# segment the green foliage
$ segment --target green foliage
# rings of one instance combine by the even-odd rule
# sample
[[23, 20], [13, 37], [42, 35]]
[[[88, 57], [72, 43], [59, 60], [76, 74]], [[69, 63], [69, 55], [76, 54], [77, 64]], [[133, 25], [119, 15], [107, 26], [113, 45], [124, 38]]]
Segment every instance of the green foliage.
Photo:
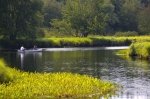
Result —
[[132, 39], [132, 43], [133, 42], [130, 46], [129, 50], [124, 50], [123, 52], [121, 51], [117, 52], [117, 54], [127, 54], [125, 55], [128, 59], [129, 57], [127, 56], [131, 56], [133, 59], [133, 57], [137, 57], [141, 59], [149, 59], [150, 57], [150, 39], [147, 39], [150, 37], [148, 36], [143, 37], [145, 36], [141, 37], [129, 37], [129, 39]]
[[[109, 28], [110, 26], [114, 32], [121, 31], [136, 31], [138, 30], [137, 27], [138, 29], [137, 24], [138, 26], [137, 19], [138, 21], [137, 17], [140, 6], [140, 0], [111, 0], [112, 3], [114, 7], [113, 15], [114, 13], [115, 17], [114, 15], [116, 21], [115, 22], [114, 24], [109, 24]], [[107, 29], [109, 29], [108, 27]]]
[[[7, 0], [0, 0], [0, 34], [3, 38], [12, 39], [10, 40], [26, 38], [27, 39], [34, 39], [34, 38], [43, 36], [42, 32], [44, 32], [39, 29], [43, 28], [47, 28], [53, 31], [48, 33], [55, 33], [60, 36], [64, 35], [86, 37], [90, 34], [103, 35], [114, 35], [115, 32], [122, 31], [134, 31], [139, 32], [143, 35], [144, 34], [149, 35], [150, 31], [150, 20], [149, 16], [150, 6], [150, 1], [148, 0], [15, 0], [11, 1]], [[120, 35], [125, 35], [121, 33]]]
[[35, 38], [35, 36], [36, 30], [40, 23], [41, 23], [42, 17], [41, 13], [40, 12], [42, 7], [42, 3], [41, 0], [15, 0], [11, 1], [7, 0], [1, 0], [0, 3], [0, 14], [1, 12], [0, 19], [0, 29], [2, 34], [0, 35], [4, 35], [5, 38], [13, 39], [13, 40], [17, 38], [18, 37]]
[[148, 36], [140, 36], [124, 37], [102, 36], [90, 36], [88, 37], [81, 37], [83, 38], [75, 37], [56, 37], [44, 38], [40, 38], [35, 40], [31, 40], [21, 39], [11, 41], [11, 40], [4, 39], [0, 39], [0, 44], [1, 48], [17, 49], [21, 48], [19, 47], [23, 45], [28, 49], [29, 48], [33, 48], [33, 44], [34, 46], [35, 44], [39, 47], [45, 48], [50, 47], [84, 47], [101, 46], [128, 46], [133, 42], [150, 42], [150, 37]]
[[43, 9], [44, 17], [43, 25], [46, 27], [51, 27], [51, 23], [53, 19], [57, 19], [61, 18], [62, 14], [61, 13], [62, 5], [64, 5], [60, 2], [57, 2], [57, 0], [42, 0], [44, 3]]
[[46, 35], [45, 31], [47, 31], [43, 28], [38, 28], [37, 30], [36, 37], [38, 38], [45, 37], [45, 33]]
[[85, 37], [89, 35], [89, 34], [104, 35], [114, 35], [115, 32], [120, 31], [133, 31], [140, 32], [140, 34], [149, 34], [150, 32], [149, 16], [150, 2], [149, 0], [14, 0], [10, 2], [11, 1], [5, 0], [1, 0], [0, 3], [0, 35], [4, 38], [10, 39], [13, 40], [19, 38], [34, 39], [34, 38], [43, 36], [42, 32], [39, 28], [48, 28], [60, 36], [65, 35]]
[[138, 36], [138, 33], [134, 31], [129, 31], [127, 32], [117, 32], [116, 31], [115, 36]]
[[[58, 28], [54, 28], [59, 30], [59, 29], [65, 26], [69, 26], [71, 30], [76, 30], [74, 35], [76, 36], [80, 36], [84, 34], [85, 32], [88, 33], [90, 32], [99, 33], [105, 30], [105, 28], [108, 24], [109, 22], [114, 23], [115, 21], [113, 11], [113, 6], [110, 2], [110, 0], [105, 1], [103, 0], [96, 0], [98, 1], [88, 0], [89, 1], [85, 0], [81, 1], [82, 0], [66, 0], [66, 2], [64, 6], [62, 11], [63, 19], [61, 20], [53, 21], [52, 24], [57, 22], [57, 24], [60, 23], [64, 22], [64, 21], [70, 25], [59, 26], [61, 25], [53, 25]], [[67, 28], [66, 31], [68, 31], [69, 32]]]
[[85, 46], [89, 46], [93, 43], [92, 42], [89, 38], [81, 38], [74, 37], [70, 38], [50, 38], [40, 39], [38, 40], [40, 44], [41, 41], [49, 43], [49, 46], [45, 46], [48, 47], [68, 47], [73, 46], [71, 47], [76, 47], [83, 46], [81, 47]]
[[[16, 76], [16, 77], [12, 83], [11, 81], [8, 85], [4, 83], [5, 84], [0, 84], [0, 98], [5, 99], [9, 98], [12, 99], [21, 99], [25, 98], [29, 99], [34, 98], [93, 98], [105, 97], [109, 97], [110, 95], [114, 95], [115, 93], [118, 89], [116, 85], [112, 83], [100, 80], [101, 79], [94, 78], [90, 76], [77, 74], [67, 73], [32, 73], [22, 72], [15, 70], [13, 70]], [[5, 68], [4, 66], [1, 67]]]
[[53, 19], [51, 23], [52, 27], [53, 27], [52, 30], [57, 32], [55, 33], [61, 35], [59, 36], [64, 35], [68, 35], [73, 36], [74, 34], [72, 33], [74, 33], [70, 23], [64, 20]]
[[130, 54], [129, 49], [122, 49], [124, 50], [119, 50], [115, 52], [116, 55], [126, 60], [133, 60], [133, 58], [129, 56], [129, 52]]
[[111, 32], [111, 33], [113, 32], [113, 28], [111, 26], [115, 24], [118, 20], [115, 13], [114, 14], [115, 8], [116, 7], [112, 4], [111, 0], [96, 0], [94, 4], [94, 8], [93, 13], [94, 14], [92, 23], [90, 23], [92, 26], [92, 32], [98, 34], [103, 35], [107, 35], [107, 33]]
[[[142, 21], [140, 18], [146, 15], [148, 15], [148, 10], [145, 10], [149, 8], [145, 8], [142, 10], [138, 10], [143, 7], [142, 6], [143, 2], [139, 0], [87, 0], [66, 0], [65, 4], [64, 2], [62, 13], [62, 17], [58, 19], [57, 24], [60, 23], [62, 23], [62, 20], [71, 25], [64, 25], [65, 26], [69, 28], [69, 29], [76, 30], [75, 33], [74, 31], [75, 36], [80, 36], [85, 32], [101, 35], [114, 35], [114, 32], [119, 31], [135, 31], [142, 30], [141, 24], [143, 24], [142, 22], [146, 21], [146, 18], [142, 18]], [[55, 25], [55, 27], [61, 28], [62, 25], [58, 25], [58, 26]], [[72, 31], [67, 29], [66, 29], [67, 32]], [[148, 3], [144, 2], [145, 5], [148, 5]], [[141, 14], [145, 12], [146, 13], [145, 15]], [[139, 19], [138, 17], [140, 14], [140, 17]], [[54, 28], [56, 29], [60, 30], [58, 28]], [[70, 33], [72, 36], [71, 32]]]
[[83, 47], [100, 46], [128, 46], [133, 42], [150, 42], [150, 37], [148, 36], [142, 36], [126, 37], [121, 37], [105, 36], [90, 36], [86, 38], [84, 37], [85, 38], [81, 37], [83, 38], [75, 37], [56, 37], [44, 38], [40, 38], [35, 40], [31, 40], [21, 39], [11, 41], [6, 39], [7, 40], [3, 39], [0, 39], [0, 44], [1, 48], [18, 49], [20, 48], [20, 46], [24, 45], [24, 48], [25, 46], [28, 50], [28, 48], [32, 48], [35, 44], [39, 47], [45, 48], [50, 47]]
[[150, 42], [138, 42], [134, 43], [130, 46], [129, 53], [130, 56], [138, 56], [140, 58], [149, 59], [150, 57]]
[[[128, 39], [132, 41], [133, 42], [150, 42], [150, 36], [135, 36], [133, 37], [125, 37]], [[124, 37], [123, 36], [123, 38], [124, 38]]]
[[0, 60], [0, 83], [7, 83], [13, 80], [14, 77], [10, 69], [11, 68], [6, 67], [6, 64], [4, 64], [3, 60]]
[[120, 38], [110, 37], [106, 37], [100, 36], [98, 37], [90, 37], [90, 38], [92, 41], [92, 45], [95, 46], [117, 46], [121, 45], [124, 46], [130, 44], [130, 40], [129, 42], [128, 39], [124, 38]]
[[136, 56], [137, 55], [133, 44], [131, 44], [129, 49], [128, 54], [130, 56]]
[[44, 44], [44, 42], [46, 43], [47, 41], [47, 45], [49, 44], [49, 46], [46, 46], [47, 47], [72, 47], [70, 46], [75, 47], [81, 47], [96, 46], [117, 46], [121, 45], [123, 46], [131, 44], [131, 41], [126, 38], [122, 38], [108, 37], [92, 37], [84, 38], [73, 37], [69, 38], [51, 38], [39, 39], [39, 45], [42, 40]]
[[80, 46], [84, 46], [82, 47], [87, 46], [93, 45], [92, 44], [92, 40], [91, 40], [88, 38], [81, 38], [83, 39], [79, 38], [62, 38], [64, 39], [60, 39], [62, 40], [60, 41], [63, 46], [76, 46], [74, 47]]
[[118, 55], [128, 55], [128, 50], [126, 49], [124, 50], [119, 50], [115, 53]]
[[150, 12], [149, 14], [150, 10], [150, 5], [149, 7], [142, 9], [139, 14], [138, 19], [139, 17], [138, 24], [139, 22], [138, 27], [139, 29], [142, 34], [149, 34], [150, 32]]
[[71, 27], [71, 28], [76, 30], [75, 35], [78, 36], [79, 36], [81, 32], [87, 31], [88, 25], [88, 21], [90, 20], [91, 12], [91, 5], [92, 1], [90, 0], [86, 1], [88, 0], [82, 0], [84, 1], [78, 0], [67, 0], [66, 3], [66, 4], [63, 8], [63, 13], [62, 11], [63, 17], [63, 19], [68, 22], [70, 23]]
[[[43, 32], [43, 37], [38, 37], [41, 38], [48, 38], [52, 37], [50, 38], [57, 37], [71, 37], [70, 34], [71, 33], [64, 32], [66, 33], [62, 33], [64, 29], [61, 28], [60, 30], [62, 29], [61, 33], [59, 30], [53, 29], [55, 28], [51, 29], [43, 28], [42, 31], [41, 35]], [[65, 29], [65, 31], [66, 31], [66, 30]]]

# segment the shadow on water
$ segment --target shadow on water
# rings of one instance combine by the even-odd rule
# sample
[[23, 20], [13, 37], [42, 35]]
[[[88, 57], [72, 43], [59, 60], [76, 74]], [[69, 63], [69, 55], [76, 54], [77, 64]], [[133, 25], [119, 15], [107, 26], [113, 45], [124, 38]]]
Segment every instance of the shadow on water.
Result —
[[110, 48], [111, 49], [102, 49], [98, 48], [94, 49], [93, 48], [89, 49], [85, 48], [75, 49], [70, 48], [69, 52], [63, 49], [55, 51], [51, 49], [48, 49], [43, 52], [29, 53], [4, 52], [0, 52], [0, 56], [3, 57], [10, 66], [17, 66], [14, 68], [17, 68], [25, 71], [34, 72], [70, 72], [83, 74], [92, 75], [92, 76], [117, 83], [123, 86], [122, 90], [118, 92], [118, 96], [114, 97], [111, 97], [111, 99], [150, 99], [150, 63], [146, 61], [136, 60], [125, 60], [118, 56], [113, 53], [118, 49], [114, 50]]

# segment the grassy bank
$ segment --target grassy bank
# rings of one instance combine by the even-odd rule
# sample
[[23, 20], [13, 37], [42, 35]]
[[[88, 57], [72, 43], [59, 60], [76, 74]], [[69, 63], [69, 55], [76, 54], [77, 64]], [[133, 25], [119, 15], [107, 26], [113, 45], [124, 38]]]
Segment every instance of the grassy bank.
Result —
[[133, 43], [130, 47], [129, 52], [128, 51], [129, 56], [133, 56], [131, 57], [136, 56], [139, 58], [144, 59], [149, 59], [150, 57], [150, 42], [135, 42], [137, 43]]
[[[91, 77], [86, 75], [75, 74], [69, 73], [33, 73], [21, 72], [14, 69], [11, 69], [7, 67], [5, 69], [9, 71], [10, 72], [5, 73], [1, 72], [0, 75], [1, 77], [3, 74], [3, 77], [8, 78], [7, 83], [5, 82], [1, 82], [0, 87], [0, 98], [3, 99], [41, 99], [46, 98], [50, 99], [61, 98], [95, 98], [99, 99], [99, 97], [109, 97], [107, 96], [113, 95], [117, 88], [116, 89], [116, 85], [112, 84], [112, 83], [100, 80], [96, 78]], [[3, 64], [4, 66], [3, 62], [0, 61], [0, 67], [4, 67]], [[10, 79], [6, 74], [10, 74], [9, 73], [13, 74]], [[10, 80], [9, 84], [8, 81], [8, 80]]]
[[85, 47], [102, 46], [129, 46], [131, 43], [136, 41], [137, 42], [150, 41], [150, 36], [144, 36], [128, 37], [121, 37], [105, 36], [90, 36], [86, 38], [72, 37], [64, 37], [60, 38], [56, 37], [52, 38], [42, 38], [34, 40], [14, 40], [16, 41], [5, 40], [1, 39], [0, 42], [0, 47], [3, 48], [9, 48], [9, 49], [11, 48], [16, 49], [20, 48], [21, 45], [23, 45], [27, 48], [32, 48], [35, 44], [39, 47], [45, 47], [43, 48], [52, 47]]
[[150, 42], [136, 42], [131, 45], [130, 46], [128, 50], [121, 50], [116, 53], [118, 54], [122, 55], [121, 54], [125, 56], [126, 57], [135, 57], [141, 59], [146, 59], [146, 60], [150, 59]]

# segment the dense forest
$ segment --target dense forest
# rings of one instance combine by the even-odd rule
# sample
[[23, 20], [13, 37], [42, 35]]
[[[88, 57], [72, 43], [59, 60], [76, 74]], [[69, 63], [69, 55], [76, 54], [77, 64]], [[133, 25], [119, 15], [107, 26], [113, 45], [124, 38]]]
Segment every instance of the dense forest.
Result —
[[97, 35], [114, 35], [118, 32], [135, 33], [138, 35], [148, 35], [150, 32], [150, 0], [0, 0], [0, 32], [1, 38], [7, 38], [13, 40], [13, 39], [22, 38], [32, 38], [40, 37], [44, 36], [45, 32], [47, 31], [56, 33], [65, 35], [76, 36], [86, 36], [90, 34]]

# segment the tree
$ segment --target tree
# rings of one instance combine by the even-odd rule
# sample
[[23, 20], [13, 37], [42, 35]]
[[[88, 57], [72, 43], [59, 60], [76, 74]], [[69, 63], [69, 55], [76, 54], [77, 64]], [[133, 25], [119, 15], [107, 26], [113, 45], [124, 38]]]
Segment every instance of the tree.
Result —
[[125, 31], [137, 31], [138, 24], [137, 21], [137, 17], [139, 6], [140, 5], [139, 0], [126, 0], [124, 4], [123, 3], [122, 14], [123, 17], [120, 18], [120, 22], [121, 20], [122, 24], [119, 24], [123, 27], [122, 30]]
[[[66, 0], [66, 2], [65, 6], [64, 6], [62, 11], [63, 19], [64, 20], [71, 24], [71, 28], [76, 30], [75, 35], [78, 36], [85, 36], [90, 32], [99, 33], [103, 33], [104, 36], [104, 31], [107, 31], [109, 26], [109, 25], [114, 24], [115, 20], [115, 16], [113, 12], [114, 11], [114, 7], [111, 3], [110, 0]], [[85, 33], [86, 35], [84, 35]]]
[[59, 1], [55, 0], [43, 0], [44, 4], [43, 8], [44, 22], [43, 21], [44, 27], [51, 27], [51, 24], [49, 23], [51, 23], [53, 19], [60, 19], [62, 16], [61, 11], [63, 3]]
[[91, 19], [91, 10], [92, 12], [91, 8], [92, 10], [91, 6], [92, 0], [67, 0], [66, 3], [66, 5], [64, 6], [62, 14], [63, 14], [63, 19], [70, 23], [71, 24], [71, 28], [76, 30], [75, 35], [77, 36], [81, 36], [82, 34], [83, 33], [87, 31], [88, 31], [88, 21], [92, 20]]
[[42, 16], [40, 12], [42, 7], [42, 2], [39, 0], [0, 0], [0, 14], [1, 12], [0, 19], [0, 29], [2, 34], [5, 38], [9, 38], [9, 39], [13, 40], [19, 37], [22, 37], [35, 38], [35, 35], [37, 27], [40, 25], [40, 22], [42, 18]]
[[73, 37], [74, 33], [74, 32], [72, 28], [71, 29], [71, 24], [65, 20], [53, 19], [51, 24], [52, 26], [52, 30], [56, 31], [56, 32], [60, 34], [58, 35], [72, 35]]
[[149, 14], [150, 10], [150, 6], [147, 7], [143, 9], [141, 9], [140, 13], [139, 11], [138, 22], [138, 26], [139, 30], [142, 34], [146, 34], [150, 33], [150, 12]]
[[137, 16], [140, 5], [140, 0], [113, 0], [112, 2], [115, 7], [115, 12], [117, 19], [116, 23], [111, 27], [113, 27], [115, 31], [137, 31], [138, 29], [137, 30], [138, 25], [137, 20]]
[[116, 17], [114, 11], [114, 7], [111, 2], [110, 0], [95, 0], [93, 3], [92, 19], [91, 23], [89, 25], [91, 26], [89, 27], [91, 31], [97, 34], [104, 35], [108, 34], [106, 33], [111, 31], [113, 30], [109, 27], [116, 22]]

